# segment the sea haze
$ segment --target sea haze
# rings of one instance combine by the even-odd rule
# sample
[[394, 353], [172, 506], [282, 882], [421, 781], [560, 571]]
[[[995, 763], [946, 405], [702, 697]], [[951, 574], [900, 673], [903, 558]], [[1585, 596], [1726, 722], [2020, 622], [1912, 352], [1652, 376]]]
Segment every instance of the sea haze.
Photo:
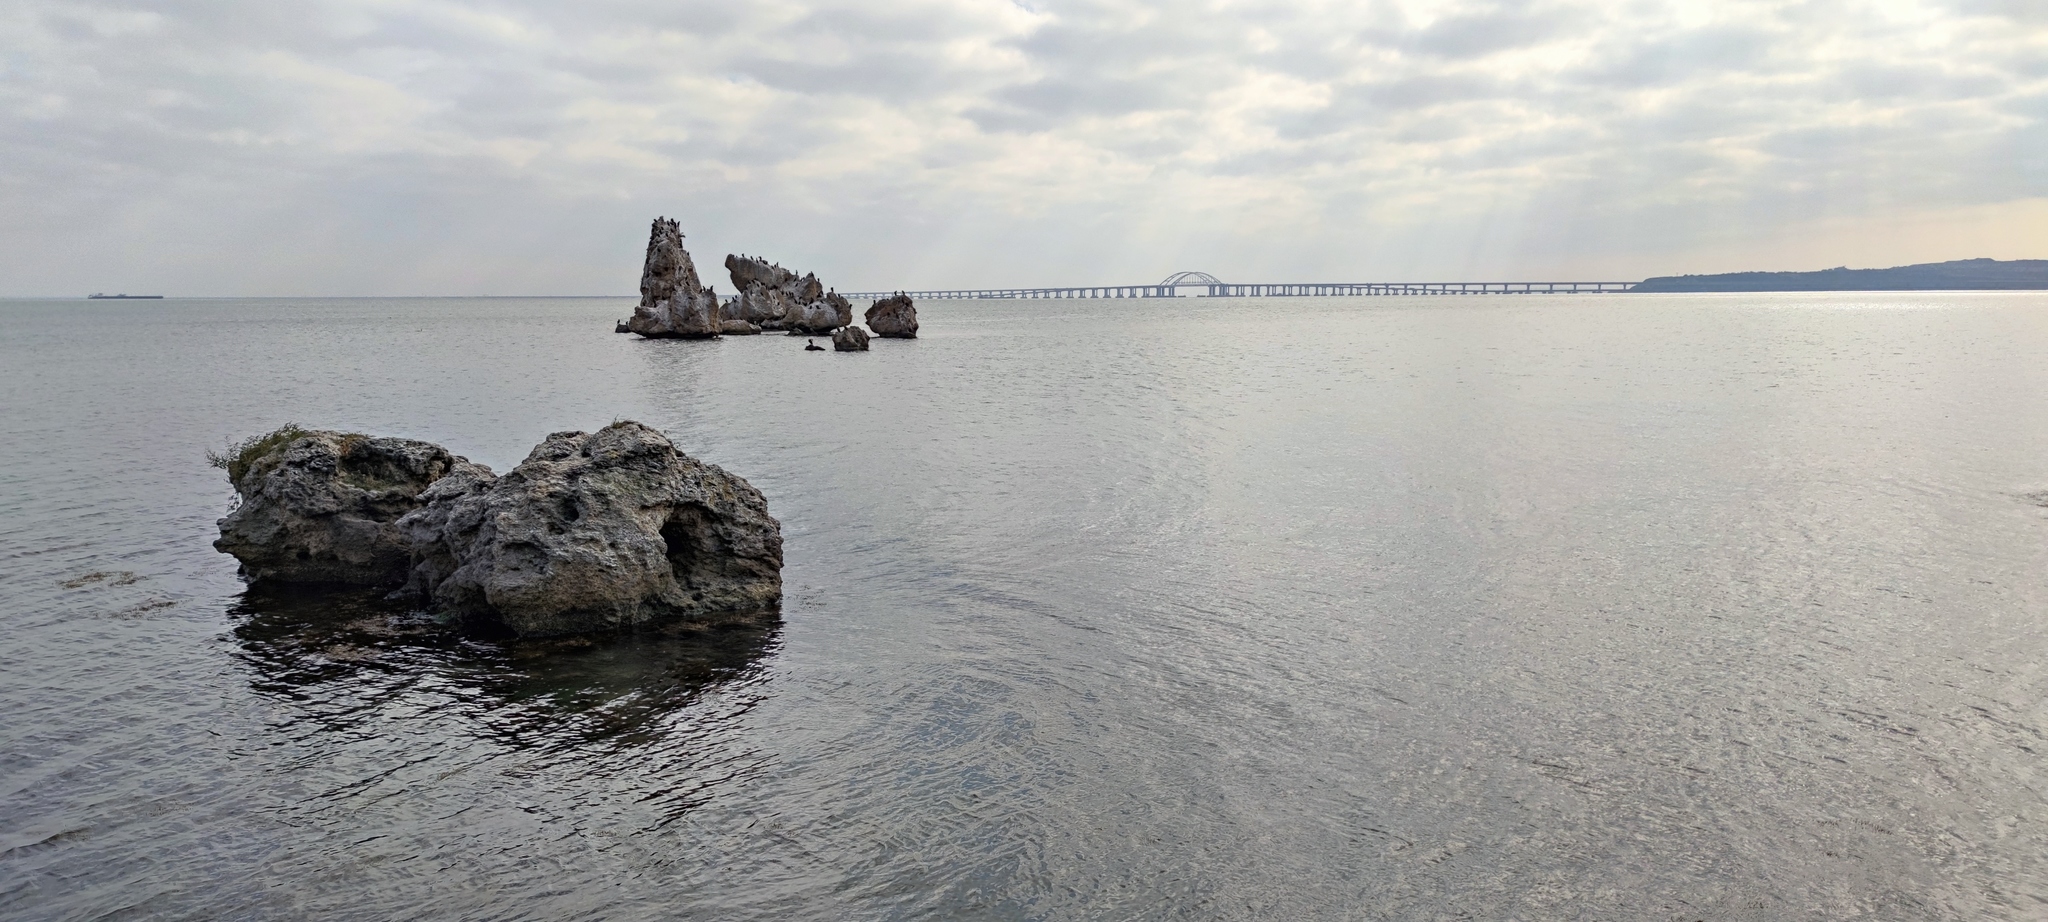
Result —
[[[2048, 737], [2048, 294], [1857, 293], [923, 303], [918, 341], [877, 341], [869, 354], [806, 353], [788, 336], [654, 342], [610, 332], [628, 299], [0, 302], [0, 914], [9, 918], [638, 919], [1419, 919], [2018, 920], [2048, 912]], [[625, 419], [639, 419], [760, 487], [785, 528], [787, 601], [774, 627], [526, 645], [463, 636], [369, 596], [247, 592], [210, 541], [233, 495], [204, 452], [285, 422], [429, 439], [504, 471], [548, 433]]]

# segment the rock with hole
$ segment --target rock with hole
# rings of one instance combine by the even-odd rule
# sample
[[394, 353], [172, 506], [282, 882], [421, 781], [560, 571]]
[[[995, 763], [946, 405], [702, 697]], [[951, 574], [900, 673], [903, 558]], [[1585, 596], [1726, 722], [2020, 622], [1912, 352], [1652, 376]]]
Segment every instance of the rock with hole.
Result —
[[567, 432], [552, 434], [518, 466], [500, 477], [464, 476], [433, 485], [423, 507], [398, 522], [416, 559], [408, 589], [468, 618], [496, 621], [525, 637], [626, 629], [656, 621], [708, 620], [769, 610], [780, 601], [781, 534], [761, 494], [743, 479], [679, 452], [661, 433], [637, 423], [621, 422], [594, 433]]

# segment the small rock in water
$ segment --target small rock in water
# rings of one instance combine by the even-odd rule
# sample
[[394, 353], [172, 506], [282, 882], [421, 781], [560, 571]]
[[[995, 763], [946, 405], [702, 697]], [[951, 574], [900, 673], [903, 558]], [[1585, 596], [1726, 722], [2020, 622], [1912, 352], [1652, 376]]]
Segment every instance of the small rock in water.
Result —
[[847, 326], [841, 328], [833, 334], [832, 340], [836, 351], [848, 352], [853, 351], [869, 351], [869, 338], [866, 331], [857, 326]]
[[754, 324], [744, 320], [734, 319], [727, 319], [721, 322], [720, 331], [721, 335], [758, 335], [762, 330]]
[[911, 298], [899, 291], [893, 296], [875, 301], [865, 313], [864, 318], [867, 326], [876, 336], [886, 338], [915, 338], [918, 330], [916, 311]]

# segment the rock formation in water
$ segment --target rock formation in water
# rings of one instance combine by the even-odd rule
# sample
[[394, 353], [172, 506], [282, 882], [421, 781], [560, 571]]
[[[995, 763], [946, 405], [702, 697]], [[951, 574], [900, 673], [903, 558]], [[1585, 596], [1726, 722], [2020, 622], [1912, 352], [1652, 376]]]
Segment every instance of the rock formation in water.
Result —
[[554, 433], [513, 470], [501, 476], [428, 443], [321, 432], [303, 433], [259, 453], [234, 480], [243, 504], [221, 523], [220, 549], [240, 558], [251, 580], [314, 581], [386, 586], [403, 582], [405, 593], [467, 618], [498, 623], [525, 637], [623, 629], [650, 622], [764, 612], [780, 601], [781, 534], [761, 494], [741, 478], [681, 453], [661, 433], [637, 423], [620, 421], [594, 433]]
[[221, 535], [213, 546], [240, 561], [243, 574], [252, 581], [340, 583], [392, 587], [406, 580], [411, 553], [395, 522], [420, 507], [422, 490], [453, 472], [480, 468], [432, 443], [327, 431], [305, 431], [289, 427], [244, 444], [232, 457], [221, 459], [240, 498], [237, 507], [218, 523]]
[[802, 333], [821, 334], [852, 323], [851, 303], [835, 293], [825, 290], [814, 274], [797, 275], [792, 271], [755, 257], [728, 255], [725, 261], [731, 280], [739, 293], [729, 304], [728, 314], [755, 324], [765, 330], [790, 330]]
[[419, 560], [409, 587], [449, 611], [498, 621], [525, 637], [622, 629], [653, 621], [703, 618], [714, 613], [759, 610], [780, 599], [781, 536], [761, 494], [743, 479], [681, 453], [661, 433], [637, 423], [621, 422], [594, 433], [554, 433], [513, 470], [496, 479], [470, 478], [431, 489], [425, 507], [399, 521]]
[[760, 327], [747, 321], [739, 319], [726, 319], [721, 324], [720, 329], [721, 335], [757, 335], [762, 332]]
[[850, 325], [841, 328], [832, 334], [834, 350], [843, 352], [862, 351], [869, 351], [869, 338], [866, 331], [859, 327]]
[[911, 298], [899, 291], [893, 296], [875, 301], [864, 315], [866, 325], [876, 336], [886, 338], [915, 338], [918, 330], [916, 311]]
[[805, 306], [801, 317], [792, 327], [796, 332], [824, 334], [852, 324], [853, 315], [851, 303], [835, 292], [828, 291], [821, 300]]
[[722, 321], [718, 299], [710, 288], [702, 286], [691, 258], [682, 245], [683, 236], [676, 221], [658, 217], [653, 223], [641, 280], [641, 301], [628, 323], [630, 331], [645, 337], [708, 338], [719, 334]]

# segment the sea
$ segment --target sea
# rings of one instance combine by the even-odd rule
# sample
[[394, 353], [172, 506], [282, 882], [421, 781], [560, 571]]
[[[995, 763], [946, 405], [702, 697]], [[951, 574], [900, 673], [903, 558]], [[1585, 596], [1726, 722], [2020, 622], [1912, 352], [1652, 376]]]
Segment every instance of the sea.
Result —
[[[2042, 920], [2048, 903], [2048, 292], [925, 301], [917, 340], [876, 340], [868, 353], [805, 352], [799, 336], [654, 341], [612, 332], [629, 298], [0, 301], [0, 916], [10, 920], [168, 919], [479, 920]], [[549, 433], [640, 420], [761, 489], [784, 531], [786, 596], [776, 619], [545, 643], [481, 636], [372, 595], [250, 588], [211, 543], [234, 494], [206, 453], [286, 423], [432, 440], [502, 473]]]

